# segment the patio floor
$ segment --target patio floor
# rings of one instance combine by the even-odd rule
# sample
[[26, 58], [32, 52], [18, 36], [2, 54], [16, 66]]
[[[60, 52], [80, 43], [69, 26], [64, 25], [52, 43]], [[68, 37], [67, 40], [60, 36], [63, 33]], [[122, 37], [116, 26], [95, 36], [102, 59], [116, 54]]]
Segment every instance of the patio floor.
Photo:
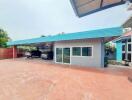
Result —
[[[13, 60], [0, 60], [0, 100], [132, 100], [132, 82], [130, 81], [132, 77], [132, 69], [124, 68], [104, 68], [100, 69], [94, 68], [75, 68], [75, 66], [60, 65], [46, 62], [41, 60], [32, 60], [17, 59]], [[129, 76], [129, 81], [128, 79]]]

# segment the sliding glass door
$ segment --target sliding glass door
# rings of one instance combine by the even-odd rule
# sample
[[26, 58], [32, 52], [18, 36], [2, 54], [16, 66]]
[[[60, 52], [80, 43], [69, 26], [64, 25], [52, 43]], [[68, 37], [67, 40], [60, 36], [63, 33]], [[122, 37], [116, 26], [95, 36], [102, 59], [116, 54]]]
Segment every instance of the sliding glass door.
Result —
[[61, 63], [66, 63], [70, 64], [70, 48], [56, 48], [56, 62]]
[[70, 63], [70, 48], [63, 48], [63, 63]]
[[62, 60], [62, 48], [56, 48], [56, 62], [60, 62], [61, 64]]

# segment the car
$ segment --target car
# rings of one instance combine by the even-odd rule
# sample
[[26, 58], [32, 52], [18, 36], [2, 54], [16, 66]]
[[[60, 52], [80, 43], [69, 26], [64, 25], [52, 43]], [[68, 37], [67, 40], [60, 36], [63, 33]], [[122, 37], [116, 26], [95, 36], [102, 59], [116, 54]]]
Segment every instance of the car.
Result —
[[52, 60], [53, 58], [53, 52], [51, 51], [47, 52], [41, 54], [41, 58], [45, 60]]
[[33, 51], [26, 52], [25, 55], [27, 58], [37, 58], [35, 57], [40, 58], [41, 56], [41, 51], [37, 50], [33, 50]]

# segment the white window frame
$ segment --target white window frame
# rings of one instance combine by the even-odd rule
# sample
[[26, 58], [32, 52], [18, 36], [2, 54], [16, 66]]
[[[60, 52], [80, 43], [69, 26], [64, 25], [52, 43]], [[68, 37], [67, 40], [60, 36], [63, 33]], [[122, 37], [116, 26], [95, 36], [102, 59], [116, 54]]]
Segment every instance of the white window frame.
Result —
[[127, 52], [130, 53], [131, 53], [132, 49], [131, 51], [128, 51], [128, 46], [130, 43], [131, 47], [132, 45], [130, 42], [128, 43], [127, 44]]
[[[71, 47], [72, 56], [74, 57], [78, 57], [82, 56], [82, 47], [78, 46], [75, 46]], [[80, 48], [80, 55], [73, 55], [73, 48]]]
[[[86, 48], [91, 48], [92, 49], [91, 53], [92, 51], [91, 56], [83, 56], [82, 53], [82, 49], [83, 47], [81, 47], [81, 56], [84, 57], [92, 57], [93, 55], [93, 48], [92, 47], [88, 47]], [[85, 48], [86, 47], [84, 47], [84, 48]]]
[[[127, 40], [127, 56], [129, 52], [130, 53], [131, 53], [132, 56], [132, 45], [132, 39], [131, 42], [130, 41], [129, 43], [127, 38]], [[128, 44], [130, 44], [131, 44], [131, 47], [131, 51], [128, 51]], [[126, 52], [122, 50], [122, 54]], [[126, 44], [124, 43], [122, 43], [122, 46]]]
[[[86, 58], [84, 57], [89, 58], [93, 58], [94, 54], [93, 52], [94, 50], [94, 46], [92, 45], [88, 45], [86, 46], [57, 46], [53, 49], [55, 49], [55, 63], [62, 64], [71, 65], [72, 59], [72, 57], [81, 57]], [[64, 63], [63, 60], [63, 48], [70, 48], [70, 63]], [[91, 47], [92, 49], [92, 56], [82, 56], [82, 47]], [[56, 48], [62, 48], [62, 62], [57, 62], [56, 59]], [[81, 47], [81, 56], [73, 56], [72, 53], [72, 48], [74, 47]]]
[[[81, 49], [81, 55], [79, 56], [73, 55], [72, 51], [71, 50], [72, 56], [73, 57], [89, 57], [89, 58], [93, 57], [93, 45], [90, 45], [86, 46], [72, 46], [71, 49], [73, 50], [74, 47], [80, 47]], [[92, 55], [90, 56], [82, 56], [82, 48], [85, 47], [91, 47], [92, 49]]]
[[[61, 47], [57, 46], [59, 47], [55, 47], [55, 63], [62, 64], [71, 65], [71, 47]], [[63, 58], [63, 49], [65, 48], [69, 48], [70, 50], [70, 63], [64, 63]], [[61, 48], [62, 50], [62, 62], [57, 62], [56, 59], [57, 61], [56, 56], [56, 50], [57, 48]]]

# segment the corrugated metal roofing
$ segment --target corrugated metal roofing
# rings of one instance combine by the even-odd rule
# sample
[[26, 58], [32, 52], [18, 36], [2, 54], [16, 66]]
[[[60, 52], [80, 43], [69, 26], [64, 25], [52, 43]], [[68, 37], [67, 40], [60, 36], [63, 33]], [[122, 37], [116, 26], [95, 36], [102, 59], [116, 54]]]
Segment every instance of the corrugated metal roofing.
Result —
[[132, 35], [132, 31], [126, 33], [122, 36], [131, 36]]
[[[121, 5], [126, 3], [126, 0], [75, 0], [70, 0], [73, 8], [75, 12], [78, 17], [82, 17], [93, 13], [107, 9], [115, 6]], [[128, 1], [132, 2], [132, 0], [127, 0]]]
[[78, 32], [66, 34], [57, 35], [44, 37], [30, 39], [22, 40], [8, 42], [7, 44], [11, 46], [12, 45], [17, 45], [32, 44], [37, 43], [50, 42], [63, 41], [70, 40], [85, 39], [96, 38], [107, 37], [120, 36], [123, 32], [123, 31], [122, 27], [116, 27], [114, 28], [108, 28], [95, 30], [89, 31]]
[[115, 42], [122, 41], [122, 40], [131, 38], [132, 34], [132, 31], [128, 32], [127, 32], [123, 34], [119, 37], [112, 41]]

